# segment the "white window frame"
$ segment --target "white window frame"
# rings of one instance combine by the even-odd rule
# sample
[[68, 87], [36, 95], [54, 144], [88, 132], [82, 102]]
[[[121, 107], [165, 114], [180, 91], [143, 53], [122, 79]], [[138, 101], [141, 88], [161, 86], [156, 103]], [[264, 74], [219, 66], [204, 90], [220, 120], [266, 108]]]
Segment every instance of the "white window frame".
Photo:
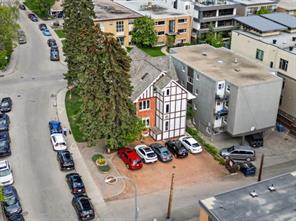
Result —
[[144, 117], [146, 118], [142, 118], [142, 121], [147, 129], [148, 128], [150, 127], [150, 117]]
[[164, 131], [168, 131], [169, 129], [169, 121], [165, 121], [164, 130]]
[[142, 100], [144, 101], [140, 101], [139, 104], [139, 111], [143, 111], [150, 110], [150, 100]]
[[116, 30], [117, 34], [119, 32], [124, 32], [124, 21], [116, 21]]
[[[168, 103], [166, 104], [165, 105], [165, 113], [170, 113], [170, 104]], [[167, 112], [167, 108], [168, 106], [168, 110]]]

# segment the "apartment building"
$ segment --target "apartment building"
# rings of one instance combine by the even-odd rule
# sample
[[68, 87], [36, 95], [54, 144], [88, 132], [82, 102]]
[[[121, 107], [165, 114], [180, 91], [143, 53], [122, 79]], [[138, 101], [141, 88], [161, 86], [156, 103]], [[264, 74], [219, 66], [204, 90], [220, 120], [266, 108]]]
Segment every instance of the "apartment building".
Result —
[[282, 79], [276, 76], [267, 68], [263, 65], [250, 60], [225, 48], [215, 48], [206, 44], [171, 49], [171, 61], [174, 65], [180, 82], [188, 91], [193, 93], [197, 98], [192, 101], [194, 117], [193, 121], [194, 125], [204, 133], [210, 135], [214, 135], [222, 132], [226, 132], [232, 136], [242, 136], [263, 131], [274, 126], [276, 122], [277, 111], [278, 109], [282, 84]]
[[281, 96], [278, 115], [278, 120], [291, 130], [291, 132], [296, 133], [296, 46], [296, 17], [283, 13], [275, 13], [261, 16], [252, 16], [237, 18], [238, 22], [240, 22], [240, 30], [236, 30], [232, 32], [231, 49], [235, 52], [247, 57], [253, 59], [274, 69], [278, 76], [283, 79], [283, 83]]
[[261, 8], [267, 9], [271, 12], [273, 12], [276, 10], [278, 2], [278, 0], [233, 0], [234, 2], [239, 3], [239, 7], [237, 9], [237, 15], [241, 16], [256, 15], [256, 14]]
[[138, 117], [142, 119], [147, 128], [146, 135], [149, 135], [156, 140], [161, 140], [184, 135], [186, 128], [186, 119], [187, 101], [196, 98], [177, 82], [177, 76], [174, 67], [169, 63], [169, 59], [167, 56], [157, 57], [151, 57], [145, 54], [140, 50], [138, 48], [134, 47], [129, 54], [132, 60], [130, 73], [133, 90], [131, 98], [136, 107], [136, 113]]
[[132, 11], [143, 16], [147, 16], [152, 18], [155, 22], [155, 29], [157, 33], [158, 37], [157, 45], [163, 45], [167, 43], [167, 35], [175, 35], [175, 44], [180, 43], [191, 43], [191, 33], [192, 19], [190, 15], [181, 12], [175, 9], [172, 9], [161, 3], [147, 0], [141, 0], [139, 1], [117, 1], [117, 3], [121, 5], [127, 9]]
[[296, 214], [295, 207], [296, 193], [295, 189], [296, 181], [296, 171], [258, 182], [231, 190], [199, 201], [200, 206], [199, 211], [199, 221], [274, 221], [290, 221], [295, 220]]
[[186, 0], [156, 0], [160, 2], [165, 3], [170, 7], [174, 8], [180, 11], [191, 15], [193, 19], [192, 28], [192, 38], [198, 40], [204, 39], [207, 32], [209, 32], [209, 27], [211, 26], [215, 32], [221, 32], [225, 38], [229, 38], [232, 29], [234, 24], [233, 21], [233, 17], [236, 16], [236, 8], [240, 5], [229, 0], [198, 0], [194, 1]]
[[276, 11], [279, 12], [284, 12], [290, 14], [288, 15], [296, 16], [296, 0], [280, 0], [277, 7]]

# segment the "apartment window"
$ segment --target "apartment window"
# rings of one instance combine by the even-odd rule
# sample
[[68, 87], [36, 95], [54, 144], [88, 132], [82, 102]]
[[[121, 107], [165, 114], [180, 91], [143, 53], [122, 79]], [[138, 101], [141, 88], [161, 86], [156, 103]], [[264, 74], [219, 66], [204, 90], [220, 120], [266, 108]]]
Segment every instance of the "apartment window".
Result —
[[148, 117], [146, 118], [142, 118], [142, 121], [146, 127], [150, 127], [150, 118]]
[[166, 93], [167, 96], [170, 95], [170, 89], [168, 89], [167, 88]]
[[233, 20], [221, 20], [223, 21], [218, 21], [218, 27], [232, 26], [233, 24]]
[[196, 73], [196, 80], [199, 80], [199, 74]]
[[188, 83], [189, 81], [192, 85], [193, 83], [193, 78], [190, 76], [188, 76]]
[[231, 9], [225, 9], [219, 10], [219, 16], [222, 16], [233, 15], [233, 8], [229, 8]]
[[280, 61], [279, 65], [279, 69], [286, 71], [287, 71], [288, 67], [288, 61], [284, 59], [281, 58]]
[[169, 129], [169, 121], [165, 121], [165, 131], [168, 131]]
[[186, 5], [185, 8], [185, 10], [189, 10], [190, 9], [190, 5]]
[[150, 101], [148, 100], [143, 100], [145, 101], [141, 101], [139, 104], [139, 110], [146, 110], [150, 109]]
[[273, 68], [273, 62], [270, 62], [270, 68]]
[[186, 33], [187, 31], [187, 29], [178, 29], [178, 33]]
[[168, 104], [166, 104], [166, 110], [165, 108], [167, 114], [168, 113], [170, 112], [170, 105]]
[[116, 24], [116, 32], [123, 32], [124, 30], [124, 22], [122, 21], [117, 21]]
[[202, 13], [202, 17], [207, 17], [205, 18], [212, 17], [216, 17], [216, 10], [211, 10], [209, 11], [203, 11]]
[[195, 89], [195, 95], [198, 95], [198, 89]]
[[158, 21], [154, 23], [156, 24], [154, 25], [165, 25], [165, 21]]
[[160, 36], [165, 34], [164, 31], [161, 31], [156, 33], [158, 34], [156, 35]]
[[185, 19], [178, 19], [178, 23], [187, 23], [187, 19], [183, 18]]
[[257, 49], [256, 52], [256, 59], [261, 60], [259, 61], [263, 61], [264, 53], [265, 52], [259, 49]]
[[200, 24], [202, 25], [200, 26], [202, 30], [203, 29], [207, 29], [211, 26], [214, 27], [214, 23], [210, 22], [205, 22]]

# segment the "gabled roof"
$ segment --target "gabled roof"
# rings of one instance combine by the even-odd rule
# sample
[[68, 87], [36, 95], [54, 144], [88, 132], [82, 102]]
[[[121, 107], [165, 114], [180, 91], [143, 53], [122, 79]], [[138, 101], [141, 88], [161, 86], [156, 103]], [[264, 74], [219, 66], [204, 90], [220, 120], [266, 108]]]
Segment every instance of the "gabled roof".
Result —
[[277, 23], [284, 26], [288, 27], [290, 29], [295, 29], [296, 27], [296, 17], [289, 15], [285, 13], [271, 13], [269, 14], [262, 14], [261, 16], [267, 19]]

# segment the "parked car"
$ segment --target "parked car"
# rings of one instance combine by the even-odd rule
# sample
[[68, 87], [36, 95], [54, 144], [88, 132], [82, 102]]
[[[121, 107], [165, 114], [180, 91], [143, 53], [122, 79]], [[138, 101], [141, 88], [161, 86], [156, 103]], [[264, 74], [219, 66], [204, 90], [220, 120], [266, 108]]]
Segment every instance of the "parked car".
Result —
[[11, 185], [3, 187], [3, 192], [4, 200], [1, 205], [2, 205], [2, 208], [6, 217], [9, 218], [21, 213], [22, 212], [22, 208], [20, 202], [18, 194], [15, 188]]
[[264, 145], [263, 134], [261, 133], [257, 133], [255, 134], [254, 134], [246, 136], [246, 139], [251, 147], [257, 148], [258, 147], [262, 147]]
[[1, 161], [0, 162], [0, 186], [5, 186], [13, 184], [14, 181], [12, 172], [9, 162], [7, 160], [3, 160]]
[[12, 101], [10, 97], [4, 97], [6, 98], [2, 98], [0, 106], [0, 110], [2, 113], [9, 112], [11, 111], [12, 107]]
[[47, 28], [46, 24], [42, 23], [38, 25], [39, 29], [39, 30], [43, 31], [44, 29], [48, 29]]
[[0, 113], [0, 131], [8, 131], [9, 129], [10, 120], [8, 115], [4, 113]]
[[59, 51], [57, 50], [51, 50], [50, 53], [50, 60], [53, 61], [59, 61], [60, 59], [59, 55]]
[[166, 147], [159, 143], [154, 143], [149, 145], [157, 156], [159, 161], [166, 162], [171, 161], [173, 158], [172, 154], [170, 152], [167, 148], [168, 147]]
[[51, 38], [52, 39], [48, 39], [47, 42], [47, 43], [49, 47], [56, 46], [57, 45], [56, 40]]
[[73, 159], [71, 154], [68, 150], [64, 150], [62, 151], [58, 151], [57, 154], [57, 159], [59, 163], [61, 171], [62, 170], [74, 170], [75, 168], [74, 160]]
[[135, 150], [133, 150], [127, 147], [126, 147], [118, 149], [118, 154], [120, 158], [121, 158], [126, 165], [127, 168], [132, 170], [141, 169], [143, 165], [142, 161], [140, 157]]
[[7, 136], [6, 138], [0, 139], [0, 157], [3, 157], [11, 155], [11, 151], [9, 138]]
[[60, 151], [65, 150], [67, 149], [66, 142], [64, 138], [63, 134], [55, 133], [50, 135], [52, 145], [54, 150], [56, 151]]
[[200, 153], [202, 152], [202, 148], [200, 144], [193, 138], [188, 136], [184, 136], [180, 138], [179, 139], [179, 140], [187, 150], [193, 154]]
[[256, 155], [255, 151], [252, 147], [245, 145], [235, 145], [230, 147], [221, 149], [220, 154], [224, 159], [242, 160], [247, 161], [255, 160], [256, 159]]
[[75, 195], [83, 194], [87, 191], [85, 191], [85, 187], [80, 175], [77, 173], [70, 173], [66, 175], [66, 180], [68, 185], [71, 190], [71, 193]]
[[24, 4], [19, 4], [19, 9], [24, 10], [26, 10], [26, 8]]
[[144, 163], [153, 163], [157, 162], [157, 156], [152, 149], [152, 148], [142, 144], [135, 146], [135, 149], [138, 155], [143, 159]]
[[46, 28], [47, 29], [43, 29], [42, 32], [44, 36], [51, 36], [51, 35], [50, 31]]
[[255, 176], [256, 174], [256, 167], [250, 162], [246, 162], [248, 163], [242, 163], [240, 166], [240, 171], [246, 176]]
[[79, 219], [79, 220], [83, 221], [88, 220], [93, 220], [95, 217], [95, 212], [93, 206], [90, 201], [90, 200], [87, 196], [81, 195], [77, 196], [74, 196], [73, 201], [72, 199], [72, 204], [76, 212]]
[[19, 44], [24, 44], [28, 41], [26, 41], [26, 37], [24, 31], [22, 30], [18, 30], [17, 34], [18, 36], [18, 40]]
[[19, 214], [15, 215], [11, 216], [13, 217], [8, 218], [8, 221], [25, 221], [25, 220], [22, 214]]
[[0, 131], [0, 140], [6, 139], [4, 140], [6, 140], [10, 143], [11, 140], [10, 139], [9, 132], [7, 131]]
[[166, 145], [166, 146], [173, 155], [177, 158], [184, 158], [188, 156], [188, 152], [187, 150], [180, 141], [176, 140], [170, 140], [168, 141], [167, 141], [165, 145]]
[[49, 122], [49, 126], [50, 134], [58, 133], [62, 133], [62, 131], [61, 122], [54, 120], [50, 121]]
[[29, 13], [28, 16], [28, 18], [32, 20], [34, 22], [38, 22], [38, 19], [36, 15], [32, 13]]

